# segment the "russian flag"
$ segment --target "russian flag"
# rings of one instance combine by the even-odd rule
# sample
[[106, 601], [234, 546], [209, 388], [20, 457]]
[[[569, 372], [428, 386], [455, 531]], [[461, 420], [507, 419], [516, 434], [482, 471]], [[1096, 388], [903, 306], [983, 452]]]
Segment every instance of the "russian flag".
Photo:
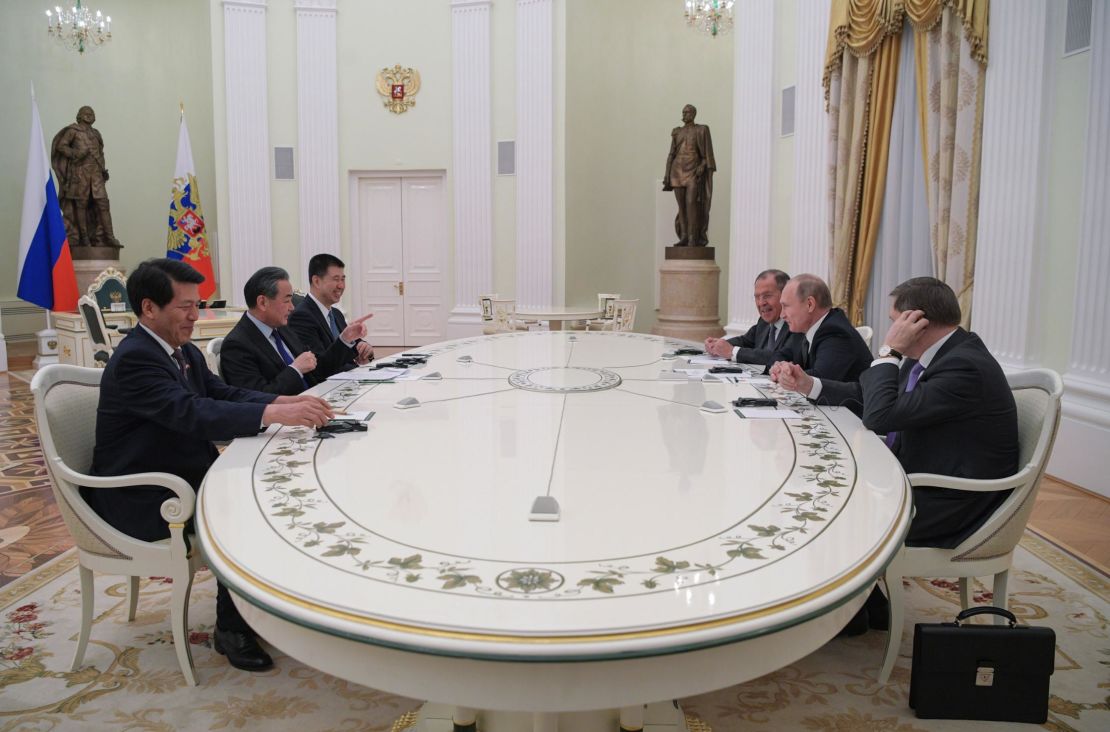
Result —
[[17, 294], [19, 298], [53, 311], [77, 311], [78, 288], [58, 196], [49, 166], [37, 103], [32, 89], [32, 120], [21, 223], [18, 268], [19, 278]]

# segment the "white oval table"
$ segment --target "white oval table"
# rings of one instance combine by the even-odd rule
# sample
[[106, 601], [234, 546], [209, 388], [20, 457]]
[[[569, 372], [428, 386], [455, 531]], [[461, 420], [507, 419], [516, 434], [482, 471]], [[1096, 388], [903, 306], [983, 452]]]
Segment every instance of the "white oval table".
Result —
[[[210, 470], [198, 502], [196, 526], [211, 569], [228, 585], [248, 622], [270, 643], [313, 667], [377, 689], [429, 700], [416, 730], [446, 730], [480, 709], [481, 730], [617, 730], [617, 710], [624, 709], [625, 727], [656, 724], [658, 730], [687, 728], [672, 699], [739, 683], [783, 667], [822, 646], [850, 619], [905, 537], [912, 511], [908, 483], [892, 453], [847, 410], [818, 410], [800, 402], [801, 419], [744, 419], [731, 409], [718, 414], [701, 409], [703, 403], [766, 394], [797, 402], [765, 384], [674, 378], [660, 373], [689, 365], [669, 354], [682, 342], [634, 333], [521, 333], [451, 341], [420, 349], [432, 358], [417, 374], [439, 373], [443, 378], [389, 383], [328, 382], [315, 390], [339, 408], [375, 411], [366, 431], [320, 440], [305, 428], [273, 428], [258, 437], [235, 440]], [[562, 509], [558, 522], [530, 521], [529, 511], [536, 496], [552, 496]], [[419, 402], [409, 409], [394, 406], [408, 396]]]

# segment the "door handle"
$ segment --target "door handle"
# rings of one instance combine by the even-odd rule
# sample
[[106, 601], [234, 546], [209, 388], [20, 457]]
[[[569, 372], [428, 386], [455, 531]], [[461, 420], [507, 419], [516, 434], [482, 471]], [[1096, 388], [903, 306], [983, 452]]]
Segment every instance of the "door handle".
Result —
[[395, 284], [395, 286], [398, 290], [398, 294], [402, 296], [404, 295], [404, 283], [403, 281]]

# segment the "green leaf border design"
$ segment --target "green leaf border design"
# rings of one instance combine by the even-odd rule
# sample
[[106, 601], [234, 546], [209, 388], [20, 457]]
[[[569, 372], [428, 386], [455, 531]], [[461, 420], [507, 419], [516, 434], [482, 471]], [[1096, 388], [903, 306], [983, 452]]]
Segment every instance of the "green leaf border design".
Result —
[[[609, 599], [687, 588], [741, 574], [784, 558], [811, 541], [845, 505], [856, 480], [855, 462], [845, 438], [826, 416], [797, 395], [788, 395], [775, 387], [767, 395], [805, 414], [802, 419], [784, 421], [798, 455], [790, 475], [771, 499], [732, 528], [682, 548], [682, 557], [657, 554], [622, 559], [619, 564], [608, 561], [561, 563], [538, 567], [511, 560], [493, 561], [416, 551], [348, 520], [320, 484], [313, 464], [319, 443], [306, 428], [283, 428], [266, 444], [255, 465], [254, 488], [257, 504], [273, 530], [300, 553], [332, 568], [369, 579], [429, 591], [508, 600]], [[347, 407], [378, 385], [342, 384], [323, 395], [335, 407]], [[472, 339], [420, 350], [435, 355], [467, 346]], [[540, 582], [539, 576], [560, 577], [560, 582]], [[529, 337], [526, 333], [492, 336], [496, 338]], [[664, 347], [678, 347], [685, 344], [665, 340]], [[609, 334], [634, 338], [638, 334]]]

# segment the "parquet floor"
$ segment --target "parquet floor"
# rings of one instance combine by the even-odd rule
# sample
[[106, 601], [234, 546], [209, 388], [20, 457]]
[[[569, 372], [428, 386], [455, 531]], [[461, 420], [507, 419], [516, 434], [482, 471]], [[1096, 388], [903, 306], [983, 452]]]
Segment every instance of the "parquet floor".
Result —
[[[38, 441], [33, 412], [33, 400], [27, 381], [31, 368], [31, 356], [10, 356], [10, 372], [0, 374], [0, 586], [5, 585], [70, 548], [72, 543], [53, 498]], [[1029, 525], [1036, 533], [1087, 561], [1104, 574], [1110, 575], [1110, 499], [1046, 476], [1039, 492]], [[404, 349], [399, 348], [377, 348], [377, 356], [384, 357]]]
[[1071, 553], [1087, 561], [1106, 575], [1110, 575], [1110, 500], [1068, 483], [1046, 476], [1040, 487], [1029, 523], [1029, 527], [1044, 538], [1066, 549]]

